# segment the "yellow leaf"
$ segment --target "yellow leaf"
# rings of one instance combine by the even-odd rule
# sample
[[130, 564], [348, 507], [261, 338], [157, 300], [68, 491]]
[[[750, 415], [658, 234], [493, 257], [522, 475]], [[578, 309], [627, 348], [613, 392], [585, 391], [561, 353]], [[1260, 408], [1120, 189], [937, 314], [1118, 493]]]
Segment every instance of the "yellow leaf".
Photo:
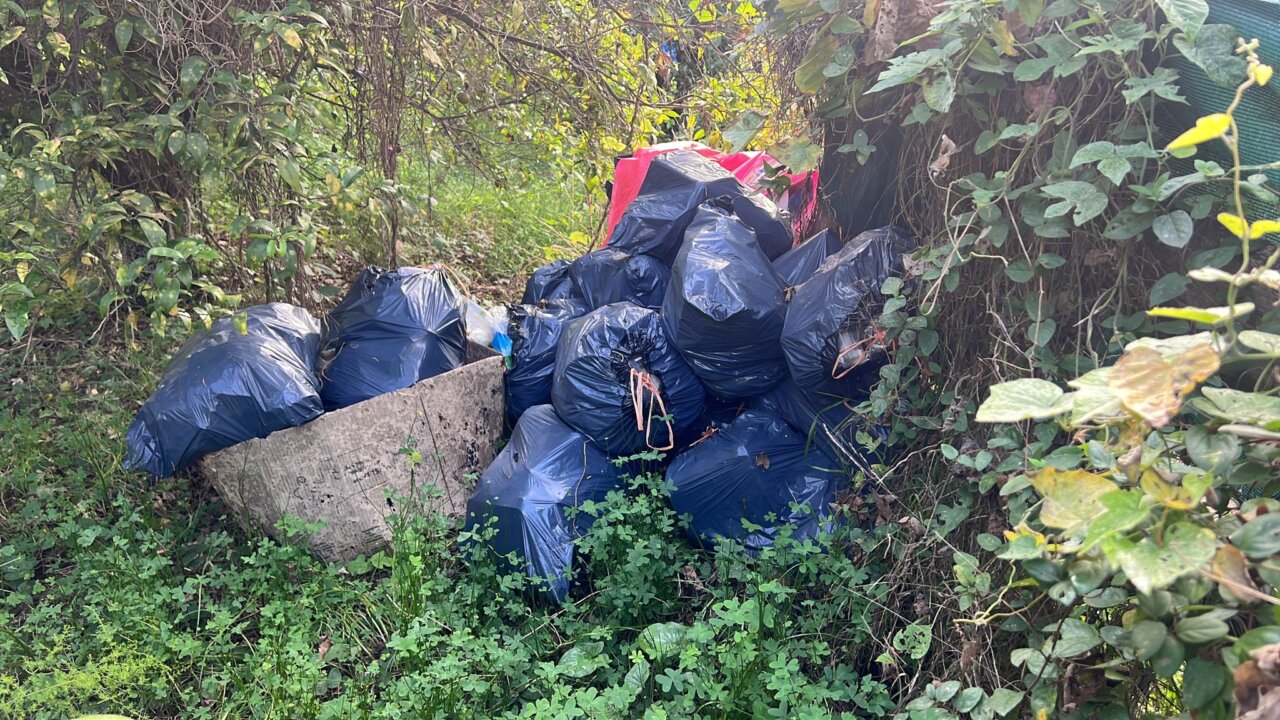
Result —
[[1211, 477], [1207, 475], [1195, 475], [1184, 478], [1181, 485], [1176, 485], [1166, 481], [1156, 472], [1149, 469], [1142, 474], [1139, 484], [1142, 490], [1162, 505], [1175, 510], [1189, 510], [1196, 506], [1204, 495], [1211, 483]]
[[1273, 69], [1270, 65], [1260, 64], [1253, 68], [1253, 75], [1255, 80], [1259, 86], [1266, 86], [1273, 74]]
[[324, 181], [330, 194], [336, 196], [341, 191], [342, 187], [340, 180], [336, 176], [331, 173], [326, 173]]
[[1015, 45], [1016, 41], [1005, 20], [999, 20], [994, 24], [993, 31], [994, 38], [997, 42], [1002, 53], [1008, 56], [1016, 56], [1018, 52]]
[[14, 266], [19, 282], [24, 282], [29, 272], [29, 264], [24, 261], [19, 261]]
[[1152, 428], [1159, 428], [1168, 423], [1181, 407], [1183, 399], [1202, 382], [1217, 372], [1220, 362], [1219, 354], [1211, 346], [1203, 343], [1167, 360], [1156, 350], [1149, 347], [1135, 347], [1125, 353], [1116, 364], [1107, 382], [1126, 409], [1143, 420]]
[[1030, 478], [1031, 484], [1044, 499], [1040, 512], [1040, 520], [1044, 525], [1070, 532], [1083, 530], [1107, 509], [1098, 500], [1103, 495], [1117, 489], [1117, 485], [1103, 476], [1081, 470], [1061, 471], [1051, 467], [1047, 467]]
[[1188, 130], [1173, 140], [1165, 149], [1171, 151], [1191, 147], [1221, 137], [1231, 125], [1231, 116], [1224, 113], [1215, 113], [1198, 119], [1194, 128]]
[[877, 20], [882, 2], [882, 0], [867, 0], [864, 10], [863, 21], [863, 25], [868, 28], [873, 27]]
[[283, 41], [295, 50], [302, 50], [302, 41], [300, 35], [294, 28], [286, 26], [277, 26], [276, 31]]
[[78, 275], [77, 269], [73, 266], [69, 266], [61, 272], [61, 277], [68, 288], [69, 289], [74, 290]]
[[1222, 225], [1238, 238], [1243, 239], [1247, 226], [1247, 222], [1243, 217], [1224, 212], [1218, 214], [1217, 219]]
[[1280, 233], [1280, 221], [1274, 220], [1260, 220], [1252, 223], [1250, 227], [1250, 234], [1251, 238], [1256, 238], [1273, 233]]

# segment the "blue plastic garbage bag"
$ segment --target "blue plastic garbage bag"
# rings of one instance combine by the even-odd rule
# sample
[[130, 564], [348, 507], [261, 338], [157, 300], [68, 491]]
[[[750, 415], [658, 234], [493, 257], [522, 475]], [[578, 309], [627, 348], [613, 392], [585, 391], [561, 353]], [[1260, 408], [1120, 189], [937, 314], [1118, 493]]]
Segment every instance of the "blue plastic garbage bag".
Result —
[[323, 413], [315, 364], [320, 344], [320, 324], [304, 309], [280, 302], [247, 309], [247, 334], [240, 334], [231, 318], [218, 319], [208, 331], [190, 339], [171, 360], [155, 392], [140, 409], [127, 433], [128, 452], [123, 466], [166, 477], [193, 464], [201, 455], [307, 422]]
[[[666, 478], [672, 488], [670, 500], [675, 511], [691, 518], [691, 535], [710, 546], [725, 538], [733, 538], [753, 552], [772, 545], [783, 525], [794, 525], [793, 538], [809, 539], [830, 526], [830, 504], [844, 475], [838, 463], [821, 452], [806, 452], [804, 438], [794, 431], [776, 411], [753, 409], [743, 412], [731, 424], [678, 455], [666, 471]], [[745, 529], [744, 520], [760, 529]]]
[[670, 269], [655, 258], [644, 255], [632, 255], [614, 248], [602, 248], [580, 257], [571, 264], [568, 271], [576, 296], [582, 298], [591, 310], [618, 302], [630, 302], [642, 307], [656, 309], [660, 307], [670, 279]]
[[628, 303], [618, 303], [602, 307], [570, 322], [558, 344], [551, 399], [560, 417], [613, 455], [626, 456], [646, 448], [671, 449], [696, 432], [706, 393], [697, 377], [669, 342], [657, 312]]
[[888, 360], [887, 349], [875, 324], [886, 300], [880, 289], [887, 277], [903, 274], [903, 255], [914, 251], [915, 243], [910, 236], [893, 228], [882, 228], [860, 234], [824, 262], [815, 274], [796, 289], [789, 306], [781, 342], [793, 378], [798, 386], [808, 391], [851, 397], [870, 388], [878, 379], [879, 368]]
[[527, 280], [521, 303], [528, 305], [536, 305], [540, 302], [573, 297], [575, 292], [568, 275], [569, 261], [561, 259], [553, 261], [534, 270]]
[[572, 320], [584, 314], [588, 308], [574, 300], [553, 300], [545, 303], [545, 307], [534, 305], [522, 305], [511, 308], [509, 327], [512, 365], [505, 372], [505, 391], [508, 421], [513, 425], [521, 415], [531, 407], [550, 403], [557, 344], [564, 328]]
[[406, 267], [391, 271], [373, 268], [363, 272], [345, 298], [326, 318], [323, 354], [329, 364], [323, 371], [321, 393], [327, 411], [339, 409], [381, 394], [408, 387], [423, 379], [447, 372], [464, 364], [466, 344], [461, 297], [442, 269]]
[[788, 287], [798, 286], [811, 277], [826, 259], [840, 250], [841, 246], [838, 236], [833, 230], [827, 229], [818, 233], [773, 261], [773, 267], [784, 280]]
[[858, 414], [853, 408], [866, 397], [844, 398], [805, 392], [788, 377], [768, 392], [753, 400], [752, 406], [776, 411], [805, 441], [809, 451], [821, 451], [830, 457], [860, 469], [868, 469], [871, 463], [883, 461], [883, 445], [871, 452], [857, 440], [858, 431], [864, 431], [874, 439], [884, 442], [889, 434], [886, 427], [874, 424], [872, 420]]
[[669, 267], [680, 248], [686, 228], [701, 204], [709, 199], [727, 195], [731, 197], [737, 214], [760, 235], [762, 248], [772, 259], [792, 247], [790, 223], [772, 202], [757, 191], [748, 190], [729, 173], [714, 162], [692, 151], [675, 151], [653, 157], [637, 196], [628, 207], [608, 238], [606, 246], [633, 254], [646, 254], [656, 257]]
[[786, 360], [779, 343], [787, 310], [783, 282], [756, 242], [755, 234], [732, 214], [723, 198], [703, 204], [687, 229], [685, 241], [673, 265], [672, 279], [662, 306], [662, 315], [669, 338], [705, 385], [715, 395], [724, 399], [747, 398], [768, 390], [787, 374]]
[[545, 579], [547, 593], [559, 602], [567, 597], [576, 541], [588, 530], [594, 518], [586, 512], [569, 512], [587, 501], [602, 502], [610, 491], [624, 487], [619, 470], [599, 448], [561, 420], [549, 404], [529, 408], [521, 417], [510, 440], [482, 476], [467, 504], [466, 530], [487, 530], [491, 522], [493, 535], [488, 540], [490, 549], [503, 560], [514, 552], [522, 568], [531, 578]]

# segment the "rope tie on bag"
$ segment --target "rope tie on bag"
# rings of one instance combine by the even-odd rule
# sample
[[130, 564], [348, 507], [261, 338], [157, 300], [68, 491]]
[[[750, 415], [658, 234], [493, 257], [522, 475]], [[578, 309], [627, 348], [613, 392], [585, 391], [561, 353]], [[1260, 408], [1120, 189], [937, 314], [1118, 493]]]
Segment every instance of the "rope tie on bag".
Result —
[[[653, 450], [664, 451], [673, 449], [675, 442], [673, 425], [667, 417], [668, 413], [658, 387], [649, 372], [632, 368], [630, 372], [629, 385], [636, 422], [637, 430], [643, 432], [646, 445]], [[655, 446], [651, 439], [655, 407], [659, 411], [656, 416], [667, 428], [669, 440], [665, 446]], [[643, 397], [646, 390], [649, 394], [649, 400], [646, 408]]]
[[[837, 355], [831, 371], [832, 379], [840, 380], [858, 367], [869, 357], [870, 353], [862, 351], [870, 346], [874, 348], [875, 344], [884, 342], [886, 338], [886, 330], [873, 326], [873, 333], [867, 337], [844, 346]], [[861, 357], [844, 370], [839, 370], [842, 362], [846, 356], [856, 351], [862, 353]]]

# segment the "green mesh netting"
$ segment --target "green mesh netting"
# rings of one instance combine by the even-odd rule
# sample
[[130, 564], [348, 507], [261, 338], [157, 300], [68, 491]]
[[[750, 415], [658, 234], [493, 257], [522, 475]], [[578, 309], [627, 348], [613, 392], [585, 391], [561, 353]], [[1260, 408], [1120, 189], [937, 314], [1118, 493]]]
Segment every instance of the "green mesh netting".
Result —
[[[1241, 132], [1241, 160], [1244, 165], [1260, 165], [1280, 160], [1280, 72], [1276, 79], [1265, 87], [1249, 89], [1235, 115]], [[1224, 110], [1232, 101], [1235, 88], [1217, 84], [1199, 67], [1180, 55], [1170, 62], [1178, 72], [1181, 91], [1188, 101], [1186, 105], [1166, 103], [1164, 112], [1157, 117], [1158, 126], [1165, 139], [1170, 139], [1193, 125], [1198, 117]], [[1231, 25], [1245, 39], [1259, 38], [1261, 60], [1280, 69], [1280, 0], [1209, 0], [1210, 10], [1207, 23]], [[1200, 146], [1197, 158], [1217, 161], [1224, 169], [1232, 166], [1231, 156], [1220, 142]], [[1251, 199], [1246, 208], [1250, 216], [1274, 215], [1274, 206]], [[1175, 173], [1188, 173], [1195, 170], [1190, 160], [1173, 163]], [[1268, 173], [1271, 187], [1280, 189], [1280, 170]]]

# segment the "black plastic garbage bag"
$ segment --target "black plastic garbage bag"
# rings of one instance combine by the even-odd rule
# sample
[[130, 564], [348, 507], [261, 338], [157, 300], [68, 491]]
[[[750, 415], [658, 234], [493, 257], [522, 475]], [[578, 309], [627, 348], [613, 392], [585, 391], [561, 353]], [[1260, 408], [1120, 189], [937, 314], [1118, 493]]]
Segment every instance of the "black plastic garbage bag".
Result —
[[[710, 546], [723, 538], [733, 538], [752, 551], [772, 545], [783, 525], [794, 525], [793, 538], [809, 539], [830, 526], [830, 504], [844, 475], [837, 463], [822, 452], [805, 452], [805, 440], [774, 411], [753, 408], [742, 413], [734, 422], [677, 456], [665, 473], [671, 488], [670, 502], [676, 511], [691, 518], [691, 535]], [[760, 529], [746, 529], [745, 520]]]
[[239, 333], [232, 318], [215, 320], [210, 330], [190, 339], [173, 358], [154, 394], [142, 406], [127, 433], [128, 453], [123, 466], [166, 477], [193, 464], [201, 455], [307, 422], [323, 413], [315, 364], [320, 344], [320, 324], [304, 309], [280, 302], [247, 309], [247, 334]]
[[811, 277], [826, 259], [840, 250], [841, 246], [838, 236], [833, 230], [827, 229], [818, 233], [773, 261], [773, 267], [784, 280], [788, 287], [798, 286]]
[[752, 403], [754, 407], [776, 411], [805, 441], [809, 451], [821, 451], [830, 457], [860, 469], [868, 469], [871, 463], [883, 461], [883, 445], [873, 452], [857, 440], [860, 431], [881, 442], [887, 440], [887, 429], [858, 414], [853, 408], [866, 397], [844, 398], [807, 392], [800, 388], [788, 377], [768, 392], [755, 399]]
[[791, 248], [792, 238], [789, 223], [772, 202], [761, 194], [744, 187], [729, 173], [714, 162], [692, 151], [677, 151], [656, 156], [651, 162], [637, 196], [628, 207], [608, 238], [606, 246], [634, 254], [647, 254], [658, 258], [668, 265], [672, 263], [682, 243], [686, 227], [693, 218], [699, 206], [708, 199], [729, 196], [737, 214], [760, 235], [762, 248], [771, 259]]
[[600, 449], [561, 420], [549, 404], [532, 407], [521, 416], [510, 440], [482, 476], [467, 504], [466, 529], [483, 537], [493, 523], [488, 547], [501, 559], [515, 553], [523, 569], [529, 577], [546, 580], [546, 592], [558, 602], [566, 599], [574, 556], [574, 541], [588, 530], [594, 518], [586, 512], [568, 512], [588, 501], [602, 502], [610, 491], [624, 487], [619, 470]]
[[820, 392], [849, 397], [866, 390], [878, 380], [879, 369], [888, 359], [883, 337], [875, 325], [885, 301], [880, 290], [887, 277], [903, 273], [903, 255], [915, 249], [911, 236], [892, 228], [883, 228], [859, 234], [836, 254], [827, 259], [813, 276], [797, 288], [789, 306], [782, 338], [782, 344], [792, 376], [798, 386], [810, 392]]
[[550, 403], [557, 344], [564, 328], [572, 320], [584, 314], [589, 308], [575, 300], [552, 300], [545, 303], [545, 307], [537, 305], [522, 305], [511, 308], [508, 333], [512, 343], [511, 366], [505, 372], [505, 391], [508, 421], [513, 425], [521, 415], [531, 407]]
[[442, 270], [407, 267], [392, 271], [375, 268], [364, 271], [343, 301], [326, 317], [323, 354], [328, 366], [323, 369], [321, 394], [327, 410], [339, 409], [381, 394], [408, 387], [421, 380], [460, 367], [465, 361], [466, 337], [459, 294]]
[[786, 360], [779, 343], [787, 310], [783, 283], [758, 245], [752, 232], [718, 200], [703, 205], [687, 229], [685, 242], [673, 265], [672, 279], [662, 306], [662, 316], [670, 339], [712, 394], [727, 399], [751, 397], [769, 389], [787, 374]]
[[540, 302], [573, 297], [575, 293], [573, 286], [569, 279], [569, 261], [560, 259], [535, 269], [527, 280], [521, 303], [527, 305], [536, 305]]
[[695, 432], [706, 394], [697, 377], [669, 342], [657, 312], [628, 303], [617, 303], [595, 310], [569, 323], [558, 344], [551, 399], [558, 413], [569, 424], [588, 436], [610, 454], [625, 456], [646, 448], [670, 450]]
[[576, 295], [584, 300], [591, 310], [618, 302], [630, 302], [642, 307], [656, 309], [660, 307], [669, 282], [671, 273], [667, 266], [656, 259], [646, 255], [631, 255], [621, 250], [609, 247], [590, 252], [574, 261], [569, 267], [568, 273]]

